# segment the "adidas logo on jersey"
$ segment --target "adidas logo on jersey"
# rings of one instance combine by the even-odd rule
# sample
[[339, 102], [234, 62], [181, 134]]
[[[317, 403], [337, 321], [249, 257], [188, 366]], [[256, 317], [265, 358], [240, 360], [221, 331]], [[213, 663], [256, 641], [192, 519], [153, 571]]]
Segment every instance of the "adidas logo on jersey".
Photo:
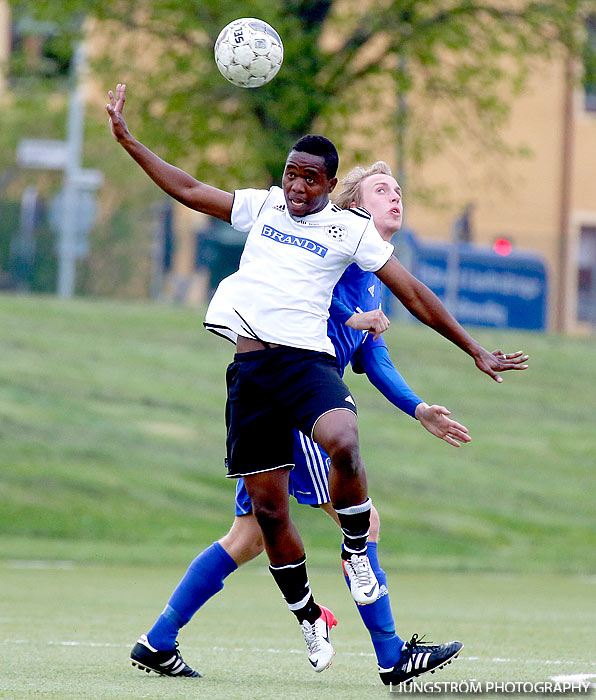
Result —
[[367, 290], [373, 298], [374, 296], [374, 285], [370, 287]]
[[345, 401], [350, 403], [354, 405], [355, 407], [355, 402], [351, 396], [352, 395], [348, 395], [345, 399]]
[[273, 205], [272, 209], [283, 212], [284, 210], [285, 212], [286, 205], [284, 204]]

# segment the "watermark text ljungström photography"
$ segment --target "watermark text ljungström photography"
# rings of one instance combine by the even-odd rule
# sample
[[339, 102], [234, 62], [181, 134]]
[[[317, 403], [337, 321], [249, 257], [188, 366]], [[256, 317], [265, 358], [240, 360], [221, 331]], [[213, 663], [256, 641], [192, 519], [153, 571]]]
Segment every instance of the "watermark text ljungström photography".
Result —
[[491, 694], [514, 695], [589, 695], [593, 685], [588, 681], [579, 680], [559, 681], [483, 681], [418, 681], [414, 680], [407, 684], [390, 685], [390, 692], [396, 694], [441, 694], [476, 695]]

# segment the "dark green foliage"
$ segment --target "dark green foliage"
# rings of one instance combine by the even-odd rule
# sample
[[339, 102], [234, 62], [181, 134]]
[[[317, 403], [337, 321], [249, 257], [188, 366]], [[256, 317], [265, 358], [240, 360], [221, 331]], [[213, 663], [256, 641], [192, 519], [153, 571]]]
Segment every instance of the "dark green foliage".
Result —
[[585, 69], [583, 79], [583, 83], [586, 90], [592, 94], [596, 94], [596, 7], [595, 13], [588, 18], [586, 22], [586, 37], [583, 52], [583, 58]]
[[19, 226], [19, 204], [15, 202], [0, 201], [0, 271], [7, 272], [10, 261], [10, 243], [14, 230]]
[[[137, 134], [159, 150], [161, 155], [178, 162], [192, 155], [191, 169], [218, 185], [233, 186], [256, 178], [262, 182], [278, 180], [289, 145], [302, 134], [321, 129], [341, 146], [352, 115], [370, 97], [376, 105], [380, 94], [415, 93], [417, 106], [409, 105], [408, 134], [403, 143], [411, 160], [419, 161], [465, 132], [493, 148], [505, 147], [497, 130], [506, 117], [509, 98], [522, 87], [529, 61], [536, 56], [547, 56], [562, 46], [575, 55], [581, 55], [584, 42], [584, 20], [596, 7], [594, 0], [553, 0], [512, 2], [464, 0], [395, 0], [358, 6], [354, 3], [324, 0], [251, 0], [246, 2], [159, 0], [140, 2], [136, 0], [70, 0], [63, 2], [24, 0], [14, 5], [39, 20], [55, 22], [71, 38], [78, 24], [72, 20], [86, 15], [111, 22], [104, 29], [114, 33], [109, 55], [99, 56], [94, 65], [108, 88], [118, 81], [129, 84], [131, 126]], [[281, 72], [271, 84], [256, 90], [242, 90], [227, 84], [219, 74], [212, 58], [212, 45], [222, 26], [240, 15], [260, 17], [273, 25], [284, 39], [285, 59]], [[374, 125], [395, 123], [390, 98]], [[448, 107], [438, 122], [429, 117], [429, 104]], [[155, 51], [160, 56], [158, 65], [144, 66], [140, 58]], [[146, 31], [142, 39], [130, 30]], [[371, 157], [364, 148], [357, 155]]]
[[[41, 220], [35, 231], [35, 254], [34, 263], [27, 280], [30, 291], [38, 293], [54, 292], [56, 284], [56, 278], [57, 264], [55, 250], [55, 235], [50, 229], [46, 220]], [[7, 286], [14, 284], [13, 274], [15, 262], [11, 257], [10, 250], [11, 241], [20, 224], [20, 203], [13, 201], [0, 201], [0, 285]]]
[[36, 250], [30, 286], [30, 291], [36, 293], [54, 293], [56, 289], [57, 274], [56, 235], [49, 227], [47, 220], [44, 220], [36, 230]]

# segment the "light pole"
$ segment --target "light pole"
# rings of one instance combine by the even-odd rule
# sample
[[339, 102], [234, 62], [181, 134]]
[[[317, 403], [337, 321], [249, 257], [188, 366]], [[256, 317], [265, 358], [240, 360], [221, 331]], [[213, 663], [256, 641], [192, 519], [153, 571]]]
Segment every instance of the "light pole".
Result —
[[73, 53], [71, 72], [72, 85], [69, 102], [66, 145], [67, 156], [64, 171], [63, 206], [58, 235], [58, 277], [57, 292], [60, 297], [69, 298], [73, 296], [75, 287], [77, 230], [77, 213], [79, 194], [76, 179], [78, 173], [81, 169], [84, 125], [84, 102], [80, 77], [85, 64], [85, 55], [83, 46], [80, 42]]

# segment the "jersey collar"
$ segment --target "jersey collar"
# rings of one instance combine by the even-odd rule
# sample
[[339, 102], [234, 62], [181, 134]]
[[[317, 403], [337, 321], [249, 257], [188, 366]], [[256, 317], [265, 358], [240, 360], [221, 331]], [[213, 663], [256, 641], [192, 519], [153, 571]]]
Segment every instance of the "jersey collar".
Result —
[[298, 223], [311, 224], [309, 223], [315, 224], [320, 219], [326, 219], [330, 212], [333, 205], [333, 201], [329, 200], [326, 205], [323, 209], [315, 213], [307, 215], [303, 217], [294, 217], [290, 214], [287, 205], [286, 208], [286, 213], [288, 217], [292, 221]]

